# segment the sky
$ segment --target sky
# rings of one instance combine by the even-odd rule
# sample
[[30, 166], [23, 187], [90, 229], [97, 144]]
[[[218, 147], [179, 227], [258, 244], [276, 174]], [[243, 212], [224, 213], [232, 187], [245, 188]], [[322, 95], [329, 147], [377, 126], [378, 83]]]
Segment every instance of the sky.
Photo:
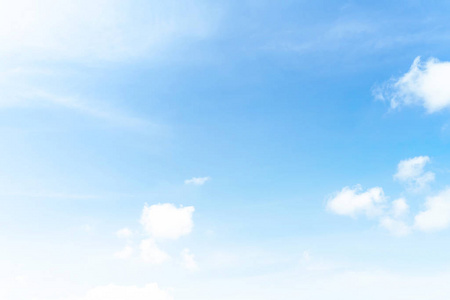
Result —
[[93, 0], [0, 0], [0, 243], [0, 299], [13, 300], [164, 300], [395, 299], [399, 300], [448, 299], [450, 274], [450, 71], [450, 29], [448, 22], [450, 3], [444, 1], [319, 1]]

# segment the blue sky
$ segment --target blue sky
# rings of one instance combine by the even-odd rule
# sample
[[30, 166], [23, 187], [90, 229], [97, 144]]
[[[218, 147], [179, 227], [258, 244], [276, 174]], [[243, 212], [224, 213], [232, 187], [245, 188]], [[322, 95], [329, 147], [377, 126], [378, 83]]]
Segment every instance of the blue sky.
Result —
[[114, 297], [118, 300], [251, 299], [447, 299], [450, 271], [448, 230], [450, 226], [450, 152], [450, 88], [450, 30], [447, 25], [450, 5], [444, 1], [218, 1], [189, 0], [175, 1], [56, 1], [0, 1], [0, 186], [0, 298], [15, 300], [99, 300]]

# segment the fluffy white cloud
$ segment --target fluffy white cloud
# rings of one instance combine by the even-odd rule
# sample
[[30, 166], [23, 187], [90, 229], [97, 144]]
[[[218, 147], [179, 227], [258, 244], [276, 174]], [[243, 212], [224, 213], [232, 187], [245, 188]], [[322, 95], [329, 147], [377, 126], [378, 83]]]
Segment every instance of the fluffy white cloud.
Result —
[[0, 0], [0, 53], [3, 57], [8, 54], [15, 57], [34, 58], [39, 57], [55, 59], [84, 59], [117, 60], [153, 54], [172, 41], [177, 39], [188, 38], [203, 38], [208, 36], [214, 29], [218, 19], [218, 10], [211, 5], [201, 0], [195, 1], [182, 0], [178, 1], [149, 1], [99, 0], [95, 1], [81, 0], [62, 0], [58, 1], [46, 0], [35, 1], [31, 0]]
[[380, 221], [380, 226], [386, 229], [392, 234], [396, 236], [403, 236], [407, 235], [411, 232], [411, 228], [404, 222], [390, 217], [383, 217]]
[[182, 264], [185, 268], [189, 270], [194, 271], [198, 269], [198, 266], [195, 260], [195, 258], [194, 254], [190, 253], [190, 250], [186, 248], [182, 251], [181, 256], [182, 260]]
[[431, 159], [427, 156], [420, 156], [400, 161], [398, 165], [398, 170], [394, 177], [399, 180], [406, 181], [406, 180], [415, 179], [423, 174], [423, 170], [425, 166], [430, 160]]
[[382, 188], [378, 187], [371, 188], [364, 192], [362, 192], [362, 187], [358, 185], [355, 188], [345, 187], [327, 202], [327, 209], [337, 214], [350, 216], [354, 217], [359, 214], [365, 214], [368, 216], [375, 216], [381, 214], [386, 198]]
[[[400, 198], [388, 203], [387, 198], [384, 194], [383, 189], [379, 187], [371, 188], [364, 192], [362, 190], [361, 186], [357, 185], [355, 188], [345, 187], [327, 202], [327, 209], [337, 214], [354, 217], [360, 214], [364, 214], [368, 217], [377, 217], [378, 220], [381, 227], [389, 231], [392, 235], [399, 236], [403, 236], [409, 234], [411, 231], [411, 226], [404, 222], [404, 218], [407, 214], [409, 210], [409, 206], [404, 198]], [[390, 206], [389, 211], [387, 208]]]
[[111, 284], [111, 285], [96, 287], [88, 291], [84, 297], [78, 298], [71, 298], [71, 300], [173, 300], [173, 298], [167, 291], [160, 289], [156, 283], [150, 283], [143, 287], [131, 286], [120, 286]]
[[140, 248], [141, 253], [141, 257], [143, 261], [151, 264], [161, 264], [168, 260], [170, 258], [168, 254], [158, 248], [158, 247], [152, 239], [148, 239], [141, 241]]
[[193, 206], [178, 208], [172, 204], [165, 203], [167, 204], [160, 204], [149, 206], [145, 205], [141, 219], [141, 223], [146, 231], [154, 238], [176, 239], [191, 232], [193, 227], [193, 223], [192, 216], [195, 209]]
[[116, 233], [117, 237], [120, 238], [127, 238], [131, 237], [133, 233], [132, 232], [131, 230], [127, 228], [125, 228], [118, 230]]
[[124, 249], [115, 253], [114, 256], [115, 257], [119, 259], [126, 259], [130, 257], [133, 253], [134, 252], [132, 247], [130, 246], [126, 246]]
[[415, 227], [420, 230], [425, 231], [434, 231], [443, 229], [447, 228], [450, 224], [450, 188], [446, 188], [438, 194], [436, 196], [428, 197], [425, 204], [426, 209], [415, 216]]
[[418, 56], [414, 61], [409, 71], [401, 77], [388, 83], [383, 87], [376, 91], [376, 96], [381, 99], [390, 101], [392, 108], [402, 105], [418, 105], [422, 106], [430, 113], [436, 112], [446, 108], [450, 107], [450, 62], [442, 62], [434, 58], [430, 58], [427, 62], [422, 62]]
[[400, 161], [398, 165], [397, 173], [393, 177], [401, 182], [405, 182], [411, 185], [412, 188], [417, 190], [425, 187], [429, 183], [435, 180], [435, 174], [432, 172], [425, 172], [424, 167], [430, 162], [430, 158], [427, 156], [420, 156]]
[[210, 180], [210, 177], [194, 177], [192, 178], [187, 180], [186, 179], [184, 183], [190, 185], [202, 185], [206, 183], [206, 182]]
[[399, 198], [399, 199], [392, 201], [392, 213], [395, 218], [398, 218], [403, 216], [407, 214], [409, 210], [409, 206], [404, 198]]

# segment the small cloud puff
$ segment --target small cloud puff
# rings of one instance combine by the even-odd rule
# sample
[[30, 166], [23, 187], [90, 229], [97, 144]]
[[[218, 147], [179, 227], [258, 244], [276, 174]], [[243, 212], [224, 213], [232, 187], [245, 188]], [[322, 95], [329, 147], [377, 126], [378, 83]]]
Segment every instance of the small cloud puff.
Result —
[[327, 209], [336, 214], [354, 217], [360, 214], [364, 214], [368, 216], [374, 216], [378, 215], [382, 212], [383, 204], [385, 203], [386, 199], [382, 188], [378, 187], [371, 188], [364, 192], [362, 192], [362, 187], [358, 185], [353, 188], [345, 187], [327, 202]]
[[165, 204], [160, 204], [149, 206], [145, 205], [141, 218], [141, 223], [148, 234], [155, 238], [173, 239], [177, 239], [182, 236], [189, 234], [192, 230], [193, 224], [192, 216], [195, 209], [193, 206], [185, 207], [180, 207], [178, 208], [172, 204], [167, 203]]
[[212, 178], [208, 177], [193, 177], [193, 178], [186, 180], [183, 182], [187, 185], [203, 185]]
[[397, 218], [405, 216], [408, 212], [409, 210], [409, 206], [404, 198], [399, 198], [399, 199], [392, 201], [392, 215]]
[[407, 183], [412, 191], [416, 191], [421, 190], [427, 186], [431, 182], [435, 180], [435, 174], [432, 172], [425, 172], [424, 167], [430, 162], [430, 158], [427, 156], [419, 156], [416, 157], [400, 161], [397, 168], [397, 172], [394, 176], [395, 179], [401, 182]]
[[411, 228], [404, 221], [389, 217], [383, 217], [380, 221], [380, 226], [384, 228], [389, 231], [392, 235], [397, 236], [403, 236], [407, 235], [411, 232]]
[[[359, 214], [364, 214], [369, 217], [374, 216], [378, 217], [379, 226], [387, 230], [392, 234], [396, 236], [406, 236], [414, 230], [428, 232], [442, 230], [450, 227], [450, 187], [445, 188], [433, 196], [428, 196], [424, 204], [425, 209], [415, 214], [414, 219], [414, 223], [410, 225], [406, 222], [410, 208], [405, 199], [400, 198], [386, 204], [387, 197], [385, 197], [382, 189], [377, 187], [363, 192], [361, 187], [358, 185], [354, 188], [344, 187], [341, 191], [337, 192], [327, 203], [327, 209], [336, 214], [354, 217]], [[400, 181], [418, 184], [428, 181], [421, 178], [432, 176], [426, 174], [431, 173], [434, 180], [434, 173], [429, 172], [425, 173], [423, 168], [431, 159], [427, 156], [420, 156], [414, 158], [403, 160], [398, 164], [398, 171], [393, 177]]]
[[439, 230], [444, 229], [450, 226], [450, 188], [447, 188], [442, 191], [436, 195], [431, 197], [427, 197], [425, 204], [426, 209], [415, 216], [415, 220], [414, 227], [422, 231], [435, 231]]

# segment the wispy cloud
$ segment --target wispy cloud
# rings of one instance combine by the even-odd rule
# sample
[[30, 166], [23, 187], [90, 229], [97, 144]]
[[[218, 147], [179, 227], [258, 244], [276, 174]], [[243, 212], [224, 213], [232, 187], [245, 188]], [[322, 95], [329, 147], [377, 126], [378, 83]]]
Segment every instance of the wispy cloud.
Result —
[[194, 177], [190, 179], [184, 181], [185, 184], [190, 185], [203, 185], [208, 181], [212, 179], [209, 177]]

